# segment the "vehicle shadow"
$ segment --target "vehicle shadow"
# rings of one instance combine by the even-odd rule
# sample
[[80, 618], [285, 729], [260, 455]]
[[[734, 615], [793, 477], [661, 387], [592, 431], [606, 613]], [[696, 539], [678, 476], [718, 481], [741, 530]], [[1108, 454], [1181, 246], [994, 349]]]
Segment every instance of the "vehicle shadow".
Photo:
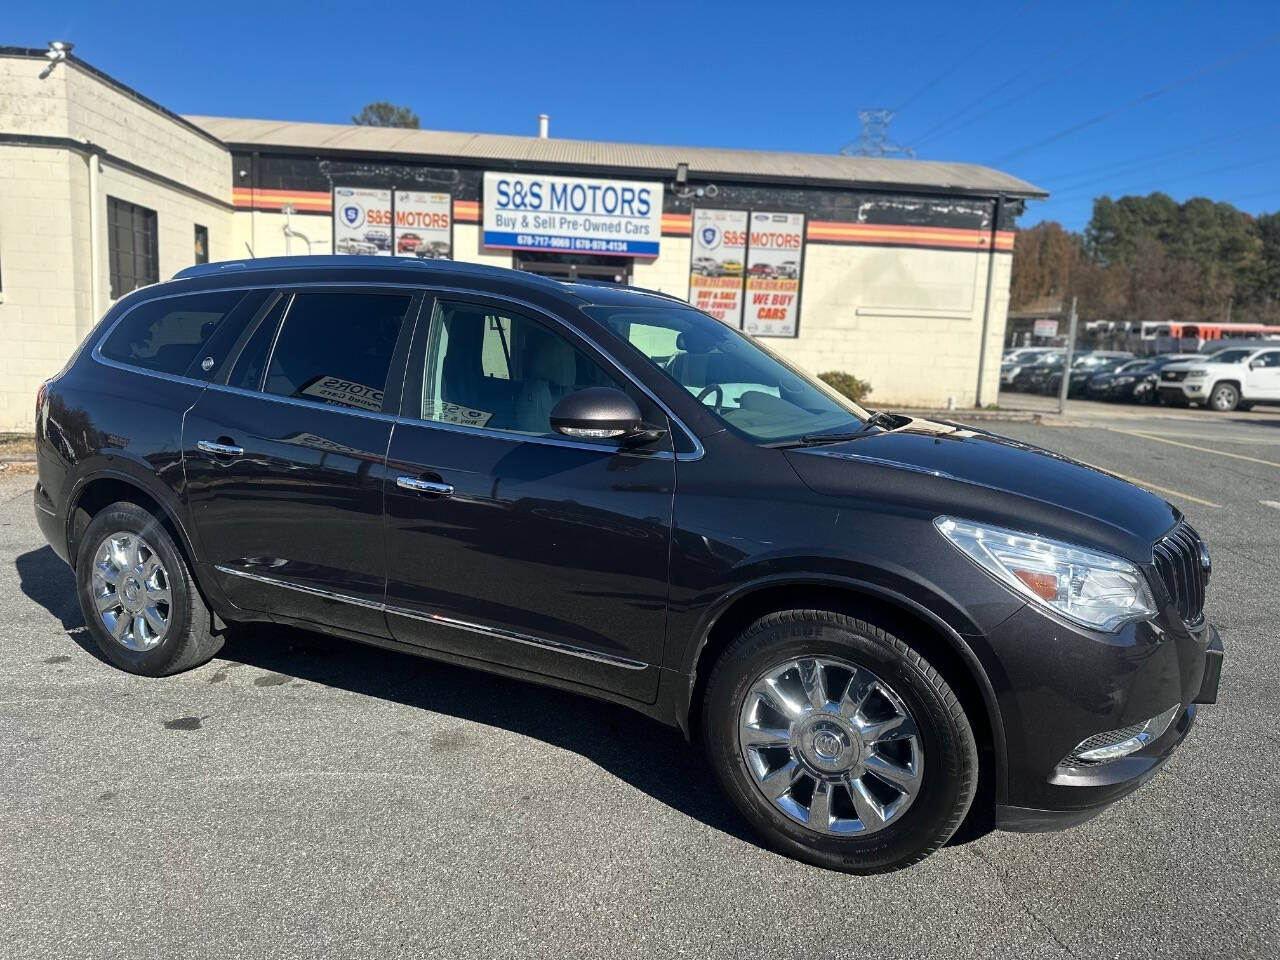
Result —
[[[574, 752], [674, 810], [745, 842], [760, 845], [738, 813], [724, 797], [708, 766], [678, 731], [618, 705], [482, 672], [289, 627], [249, 624], [232, 627], [214, 664], [231, 662], [510, 731]], [[47, 546], [18, 556], [15, 562], [23, 593], [57, 617], [72, 640], [97, 659], [102, 659], [84, 625], [71, 570]]]

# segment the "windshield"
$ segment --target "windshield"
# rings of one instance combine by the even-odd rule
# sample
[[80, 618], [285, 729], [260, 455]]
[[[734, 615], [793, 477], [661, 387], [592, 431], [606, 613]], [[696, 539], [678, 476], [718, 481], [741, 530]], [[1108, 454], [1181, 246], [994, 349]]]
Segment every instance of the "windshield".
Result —
[[770, 443], [795, 440], [807, 434], [861, 429], [869, 413], [822, 383], [796, 369], [753, 340], [708, 315], [674, 303], [660, 306], [593, 306], [584, 308], [586, 313], [637, 348], [652, 364], [711, 410], [724, 423], [756, 441]]
[[1212, 354], [1205, 359], [1213, 362], [1222, 363], [1239, 363], [1251, 355], [1253, 351], [1249, 349], [1237, 349], [1225, 349]]

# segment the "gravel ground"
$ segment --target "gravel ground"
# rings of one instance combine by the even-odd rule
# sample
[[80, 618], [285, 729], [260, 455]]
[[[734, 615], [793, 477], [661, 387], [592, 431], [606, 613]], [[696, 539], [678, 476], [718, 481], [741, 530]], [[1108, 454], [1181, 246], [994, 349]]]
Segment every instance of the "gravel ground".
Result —
[[1203, 709], [1196, 729], [1159, 778], [1088, 825], [1057, 835], [994, 834], [947, 848], [911, 870], [876, 878], [840, 876], [785, 859], [758, 847], [680, 735], [620, 708], [458, 668], [279, 628], [238, 629], [216, 661], [178, 677], [152, 681], [117, 672], [94, 656], [84, 632], [70, 572], [43, 543], [32, 517], [29, 476], [0, 475], [0, 581], [11, 600], [0, 622], [0, 957], [456, 956], [1083, 957], [1275, 956], [1280, 949], [1280, 663], [1275, 626], [1280, 557], [1280, 499], [1279, 431], [1258, 426], [1256, 438], [1188, 442], [1275, 464], [1220, 456], [1103, 429], [1009, 424], [992, 427], [1216, 505], [1177, 500], [1216, 551], [1209, 612], [1222, 626], [1228, 653], [1218, 705]]

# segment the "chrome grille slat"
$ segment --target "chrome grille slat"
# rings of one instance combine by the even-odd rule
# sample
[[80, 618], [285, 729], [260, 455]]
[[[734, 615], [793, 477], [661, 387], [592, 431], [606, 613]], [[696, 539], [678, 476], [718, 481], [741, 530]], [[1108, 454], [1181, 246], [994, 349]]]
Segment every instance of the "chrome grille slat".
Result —
[[1153, 546], [1153, 563], [1179, 616], [1185, 622], [1192, 623], [1200, 620], [1205, 598], [1205, 573], [1200, 562], [1200, 537], [1189, 525], [1182, 524]]

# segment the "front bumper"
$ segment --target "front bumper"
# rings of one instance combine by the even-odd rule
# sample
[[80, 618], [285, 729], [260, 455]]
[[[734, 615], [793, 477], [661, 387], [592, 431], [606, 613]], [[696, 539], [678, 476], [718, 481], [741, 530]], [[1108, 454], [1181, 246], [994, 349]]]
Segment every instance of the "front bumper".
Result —
[[[1029, 606], [1002, 624], [989, 639], [999, 659], [1005, 693], [998, 693], [1006, 735], [1006, 774], [1004, 795], [996, 806], [996, 827], [1019, 832], [1063, 829], [1090, 819], [1155, 776], [1191, 730], [1199, 705], [1215, 703], [1224, 650], [1217, 630], [1208, 621], [1194, 626], [1158, 621], [1129, 624], [1115, 634], [1098, 634], [1068, 626]], [[1165, 732], [1134, 753], [1108, 762], [1085, 765], [1067, 759], [1078, 744], [1094, 735], [1140, 723], [1167, 710], [1176, 703], [1183, 707]]]
[[1159, 394], [1162, 400], [1175, 402], [1202, 401], [1209, 395], [1209, 384], [1207, 379], [1186, 380], [1175, 382], [1167, 382], [1161, 381], [1158, 388]]

